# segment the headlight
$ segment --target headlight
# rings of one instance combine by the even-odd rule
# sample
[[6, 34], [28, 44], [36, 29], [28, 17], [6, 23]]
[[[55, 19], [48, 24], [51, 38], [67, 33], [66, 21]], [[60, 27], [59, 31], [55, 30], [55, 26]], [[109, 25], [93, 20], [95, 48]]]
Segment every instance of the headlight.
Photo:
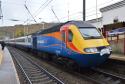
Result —
[[111, 52], [112, 50], [111, 46], [107, 46], [106, 48], [110, 50]]
[[88, 53], [98, 53], [98, 52], [97, 48], [85, 48], [84, 51]]

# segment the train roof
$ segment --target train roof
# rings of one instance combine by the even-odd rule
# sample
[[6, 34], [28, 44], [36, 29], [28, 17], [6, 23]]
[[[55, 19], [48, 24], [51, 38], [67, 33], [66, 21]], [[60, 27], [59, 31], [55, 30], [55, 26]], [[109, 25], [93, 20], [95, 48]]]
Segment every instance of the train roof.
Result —
[[87, 28], [91, 27], [95, 27], [94, 26], [87, 22], [83, 21], [69, 21], [68, 24], [73, 24], [79, 27], [89, 27]]
[[73, 24], [79, 27], [80, 28], [81, 27], [85, 28], [84, 27], [90, 28], [88, 27], [95, 27], [89, 23], [88, 23], [84, 21], [67, 21], [69, 22], [62, 23], [58, 23], [58, 24], [51, 27], [37, 32], [31, 35], [33, 35], [44, 34], [53, 32], [60, 31], [61, 26], [65, 25], [66, 24]]

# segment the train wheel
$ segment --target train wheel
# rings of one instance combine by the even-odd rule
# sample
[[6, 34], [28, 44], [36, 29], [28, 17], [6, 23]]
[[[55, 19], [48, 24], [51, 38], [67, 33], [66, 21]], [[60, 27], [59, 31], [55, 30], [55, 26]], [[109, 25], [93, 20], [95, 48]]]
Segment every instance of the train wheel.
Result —
[[58, 59], [57, 61], [58, 58], [55, 54], [54, 56], [53, 54], [52, 59], [54, 63], [58, 63]]
[[79, 67], [77, 63], [72, 60], [69, 60], [67, 63], [67, 67], [72, 70], [79, 70]]
[[49, 61], [52, 59], [48, 53], [42, 53], [42, 56], [41, 57], [46, 60]]

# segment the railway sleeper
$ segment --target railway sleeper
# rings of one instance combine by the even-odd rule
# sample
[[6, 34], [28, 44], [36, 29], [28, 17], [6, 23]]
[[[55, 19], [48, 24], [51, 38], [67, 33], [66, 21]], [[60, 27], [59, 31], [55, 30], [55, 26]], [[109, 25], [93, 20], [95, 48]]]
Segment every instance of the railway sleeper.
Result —
[[34, 79], [30, 80], [34, 83], [37, 82], [42, 82], [50, 80], [49, 77], [45, 77], [41, 79]]
[[59, 84], [57, 83], [53, 80], [49, 80], [47, 81], [43, 81], [42, 84]]
[[41, 72], [39, 71], [40, 72], [35, 71], [37, 72], [34, 71], [29, 72], [32, 74], [45, 74]]
[[101, 81], [105, 84], [121, 84], [121, 81], [116, 79], [111, 78], [111, 77], [100, 74], [94, 73], [96, 74], [91, 75], [90, 77], [91, 77], [96, 80]]
[[32, 77], [36, 77], [37, 76], [42, 78], [47, 76], [45, 75], [47, 74], [42, 74], [41, 73], [37, 74], [28, 74]]
[[39, 76], [35, 76], [29, 77], [31, 80], [34, 79], [41, 79], [47, 76], [41, 76], [43, 75]]

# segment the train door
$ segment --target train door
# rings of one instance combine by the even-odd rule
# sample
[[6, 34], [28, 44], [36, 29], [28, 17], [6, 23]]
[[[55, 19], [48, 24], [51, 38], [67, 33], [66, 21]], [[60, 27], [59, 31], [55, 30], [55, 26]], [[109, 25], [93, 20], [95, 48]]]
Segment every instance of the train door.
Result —
[[62, 40], [66, 46], [66, 32], [64, 31], [61, 32], [62, 36]]
[[[62, 37], [62, 53], [64, 50], [63, 49], [70, 48], [71, 45], [72, 47], [73, 34], [71, 30], [67, 29], [62, 31], [61, 30]], [[64, 44], [64, 45], [63, 46], [63, 44]]]
[[61, 31], [62, 37], [62, 41], [65, 45], [66, 48], [66, 41], [67, 43], [66, 35], [67, 37], [66, 32], [67, 31]]
[[64, 54], [66, 52], [67, 44], [67, 29], [65, 28], [61, 30], [62, 42], [61, 48], [61, 52]]
[[37, 47], [37, 37], [35, 36], [33, 36], [33, 49], [36, 49]]

